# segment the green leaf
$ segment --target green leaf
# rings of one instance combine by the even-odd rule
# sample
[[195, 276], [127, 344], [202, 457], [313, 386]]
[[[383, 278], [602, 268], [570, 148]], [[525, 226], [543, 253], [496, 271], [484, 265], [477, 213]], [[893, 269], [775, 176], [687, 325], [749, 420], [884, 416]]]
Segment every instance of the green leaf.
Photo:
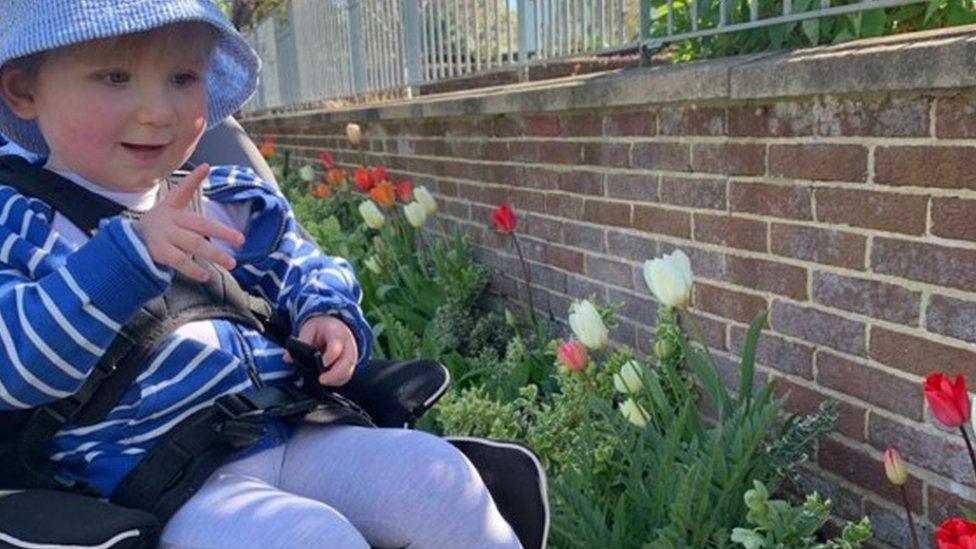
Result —
[[884, 9], [876, 9], [867, 11], [863, 13], [860, 36], [865, 37], [875, 37], [880, 36], [884, 33], [887, 19]]
[[820, 21], [817, 19], [810, 19], [802, 22], [802, 29], [804, 34], [812, 45], [818, 45], [820, 36]]
[[764, 311], [757, 314], [751, 323], [747, 333], [741, 357], [741, 379], [738, 400], [739, 403], [749, 402], [752, 391], [752, 387], [755, 369], [755, 357], [759, 338], [768, 314]]
[[929, 0], [925, 13], [923, 21], [923, 25], [926, 26], [931, 22], [932, 18], [942, 5], [945, 0]]

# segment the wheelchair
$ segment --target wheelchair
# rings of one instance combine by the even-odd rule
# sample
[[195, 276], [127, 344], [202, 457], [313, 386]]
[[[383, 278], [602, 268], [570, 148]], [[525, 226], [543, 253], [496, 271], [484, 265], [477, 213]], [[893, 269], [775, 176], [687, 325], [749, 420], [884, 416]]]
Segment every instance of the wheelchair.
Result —
[[[27, 548], [156, 548], [165, 521], [176, 508], [160, 513], [157, 509], [100, 500], [93, 495], [54, 487], [28, 488], [25, 482], [0, 482], [0, 547]], [[545, 472], [532, 450], [514, 443], [469, 437], [444, 437], [472, 462], [489, 490], [502, 516], [507, 520], [526, 549], [545, 548], [550, 521]], [[334, 397], [363, 412], [378, 427], [413, 428], [415, 423], [448, 390], [451, 377], [444, 366], [434, 361], [421, 359], [410, 361], [375, 360], [358, 369], [349, 383], [335, 391]], [[263, 177], [276, 184], [270, 170], [242, 128], [231, 118], [209, 131], [191, 161], [251, 166]], [[236, 419], [239, 412], [244, 416], [254, 407], [273, 409], [274, 405], [242, 399], [248, 405], [239, 411], [242, 400], [235, 395], [224, 395], [217, 403], [225, 418]], [[177, 501], [184, 501], [209, 475], [202, 470], [194, 482], [180, 483]], [[5, 423], [0, 416], [0, 441], [16, 437], [20, 423]], [[172, 456], [162, 452], [156, 461], [163, 469]], [[172, 481], [167, 480], [160, 487], [161, 493], [172, 488]], [[8, 468], [9, 463], [0, 463], [0, 467]], [[212, 421], [207, 415], [201, 421]]]

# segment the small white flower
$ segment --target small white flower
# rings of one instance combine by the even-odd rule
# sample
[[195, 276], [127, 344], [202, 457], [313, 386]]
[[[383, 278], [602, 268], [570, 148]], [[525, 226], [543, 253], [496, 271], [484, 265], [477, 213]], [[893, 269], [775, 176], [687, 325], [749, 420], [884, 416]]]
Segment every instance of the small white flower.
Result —
[[312, 182], [315, 178], [315, 171], [311, 165], [304, 165], [299, 171], [299, 175], [302, 180], [306, 182]]
[[372, 200], [366, 200], [361, 202], [358, 208], [367, 226], [373, 229], [379, 229], [384, 225], [385, 217], [376, 205]]
[[418, 228], [422, 227], [426, 221], [427, 213], [423, 206], [419, 203], [415, 201], [405, 206], [403, 210], [408, 221], [413, 227]]
[[633, 424], [641, 428], [645, 428], [649, 416], [645, 409], [635, 402], [632, 398], [629, 398], [621, 404], [619, 408], [624, 417]]
[[600, 349], [606, 345], [608, 338], [608, 330], [595, 306], [588, 300], [573, 302], [570, 310], [569, 321], [570, 326], [579, 341], [591, 349]]
[[641, 391], [643, 387], [642, 376], [639, 363], [634, 360], [630, 360], [622, 366], [621, 371], [613, 376], [614, 386], [618, 392], [626, 394], [635, 394]]
[[683, 309], [687, 307], [693, 283], [693, 278], [689, 257], [679, 249], [670, 254], [644, 262], [643, 272], [646, 283], [657, 300], [666, 307]]
[[427, 214], [435, 214], [438, 208], [437, 202], [429, 191], [423, 186], [419, 186], [414, 188], [413, 192], [414, 200], [418, 203], [422, 205]]

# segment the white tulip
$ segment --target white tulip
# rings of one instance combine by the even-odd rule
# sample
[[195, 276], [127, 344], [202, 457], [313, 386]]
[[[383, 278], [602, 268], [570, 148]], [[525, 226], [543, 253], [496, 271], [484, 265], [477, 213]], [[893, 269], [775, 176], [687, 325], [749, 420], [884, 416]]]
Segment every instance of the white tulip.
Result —
[[315, 178], [315, 172], [311, 165], [304, 165], [299, 171], [299, 175], [302, 180], [306, 182], [312, 182]]
[[643, 387], [641, 368], [639, 364], [634, 360], [630, 360], [622, 366], [621, 371], [613, 376], [614, 386], [618, 392], [626, 394], [635, 394], [641, 391]]
[[376, 256], [371, 256], [364, 260], [364, 264], [367, 269], [376, 274], [381, 274], [381, 267]]
[[358, 208], [367, 226], [373, 229], [379, 229], [384, 225], [385, 217], [376, 205], [372, 200], [366, 200], [361, 202]]
[[409, 204], [404, 207], [404, 212], [409, 223], [416, 228], [420, 228], [423, 226], [427, 216], [427, 213], [422, 205], [416, 201]]
[[649, 416], [645, 409], [638, 404], [633, 399], [629, 398], [621, 404], [619, 408], [624, 417], [633, 424], [641, 428], [645, 428]]
[[347, 138], [352, 145], [357, 145], [361, 142], [362, 138], [362, 132], [360, 127], [358, 124], [350, 123], [346, 125], [346, 134]]
[[438, 208], [437, 202], [429, 191], [423, 185], [418, 187], [414, 188], [413, 195], [416, 202], [422, 205], [427, 214], [435, 214]]
[[643, 272], [646, 283], [657, 300], [667, 307], [683, 309], [687, 307], [693, 283], [693, 278], [689, 257], [679, 248], [672, 253], [644, 263]]
[[570, 326], [579, 341], [591, 349], [600, 349], [606, 345], [608, 338], [608, 330], [595, 306], [588, 300], [573, 302], [570, 310], [569, 321]]

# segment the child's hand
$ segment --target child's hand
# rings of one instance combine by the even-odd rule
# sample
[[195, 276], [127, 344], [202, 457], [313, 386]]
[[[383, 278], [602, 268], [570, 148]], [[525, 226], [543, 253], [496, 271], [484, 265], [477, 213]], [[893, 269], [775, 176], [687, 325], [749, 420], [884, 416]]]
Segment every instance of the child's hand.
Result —
[[196, 190], [209, 174], [209, 165], [201, 164], [183, 179], [181, 183], [160, 202], [147, 212], [134, 225], [144, 239], [150, 255], [155, 262], [167, 265], [189, 277], [202, 282], [209, 278], [207, 271], [195, 262], [193, 258], [210, 260], [229, 270], [235, 268], [236, 262], [231, 256], [217, 248], [204, 237], [209, 236], [224, 240], [234, 246], [240, 246], [244, 241], [243, 234], [218, 222], [186, 210]]
[[[328, 370], [320, 374], [318, 378], [319, 383], [324, 386], [341, 386], [346, 384], [351, 378], [359, 358], [356, 340], [351, 330], [343, 321], [331, 316], [315, 316], [307, 320], [301, 327], [298, 339], [322, 351], [322, 367]], [[287, 350], [283, 358], [286, 363], [291, 363], [293, 359]]]

